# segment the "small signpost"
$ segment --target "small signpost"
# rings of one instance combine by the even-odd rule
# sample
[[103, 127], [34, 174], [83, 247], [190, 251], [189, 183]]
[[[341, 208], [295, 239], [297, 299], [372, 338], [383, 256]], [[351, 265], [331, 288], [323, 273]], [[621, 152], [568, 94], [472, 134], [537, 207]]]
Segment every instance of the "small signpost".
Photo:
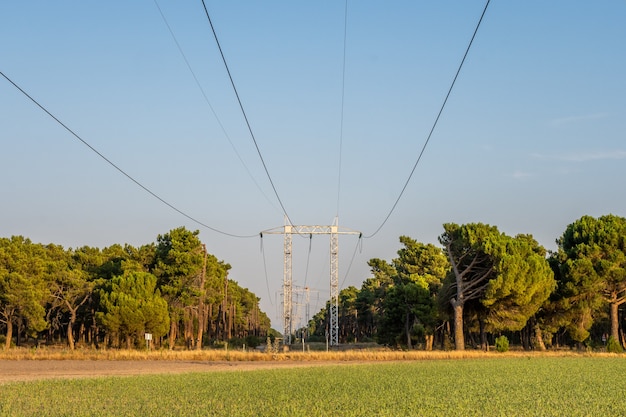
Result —
[[145, 337], [147, 349], [148, 351], [150, 350], [150, 346], [152, 338], [152, 334], [150, 333], [145, 333]]

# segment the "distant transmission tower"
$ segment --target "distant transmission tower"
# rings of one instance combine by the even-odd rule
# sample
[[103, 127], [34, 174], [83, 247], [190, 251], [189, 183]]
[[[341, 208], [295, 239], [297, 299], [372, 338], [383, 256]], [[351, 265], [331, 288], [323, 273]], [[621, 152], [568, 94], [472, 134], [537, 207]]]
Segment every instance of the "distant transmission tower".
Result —
[[339, 329], [338, 322], [339, 275], [338, 258], [339, 246], [337, 237], [341, 234], [362, 236], [360, 232], [338, 227], [338, 217], [334, 221], [332, 225], [326, 226], [315, 225], [311, 226], [301, 225], [291, 225], [285, 216], [285, 226], [267, 230], [260, 233], [261, 237], [265, 234], [284, 234], [284, 257], [283, 300], [283, 323], [285, 344], [290, 345], [294, 322], [293, 299], [292, 260], [292, 234], [308, 235], [319, 234], [330, 235], [330, 308], [329, 315], [330, 319], [329, 340], [330, 346], [337, 346]]
[[309, 286], [303, 287], [293, 286], [292, 291], [293, 300], [292, 301], [292, 323], [297, 323], [298, 329], [302, 330], [304, 329], [308, 329], [308, 325], [310, 318], [310, 305], [311, 293], [313, 293], [319, 301], [319, 291], [315, 289], [311, 289]]

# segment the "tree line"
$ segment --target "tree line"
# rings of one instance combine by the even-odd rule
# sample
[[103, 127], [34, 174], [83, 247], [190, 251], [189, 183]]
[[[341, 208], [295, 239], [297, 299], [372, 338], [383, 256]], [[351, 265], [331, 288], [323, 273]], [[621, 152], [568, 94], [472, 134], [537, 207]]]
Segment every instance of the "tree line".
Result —
[[0, 239], [0, 329], [6, 350], [13, 344], [20, 345], [28, 340], [38, 343], [63, 343], [73, 350], [76, 345], [132, 348], [145, 346], [147, 337], [157, 347], [198, 349], [208, 345], [230, 342], [254, 346], [267, 337], [270, 330], [270, 319], [260, 310], [257, 296], [228, 277], [230, 265], [209, 254], [195, 232], [180, 227], [158, 237], [156, 242], [137, 247], [117, 244], [101, 249], [86, 246], [69, 250], [54, 244], [37, 244], [21, 236]]
[[[424, 244], [405, 236], [400, 237], [401, 248], [390, 262], [374, 258], [368, 262], [372, 275], [363, 282], [360, 289], [352, 286], [339, 292], [339, 342], [374, 341], [392, 347], [433, 349], [434, 345], [446, 349], [462, 350], [469, 347], [488, 349], [496, 337], [506, 335], [528, 349], [545, 349], [551, 346], [573, 345], [595, 347], [608, 343], [620, 350], [625, 344], [622, 307], [626, 302], [626, 219], [615, 215], [597, 217], [585, 216], [568, 225], [562, 236], [556, 240], [557, 250], [549, 253], [530, 235], [507, 236], [494, 226], [478, 223], [460, 225], [452, 223], [443, 225], [444, 232], [438, 238], [440, 245]], [[323, 339], [328, 332], [328, 305], [311, 319], [306, 330], [310, 340]]]

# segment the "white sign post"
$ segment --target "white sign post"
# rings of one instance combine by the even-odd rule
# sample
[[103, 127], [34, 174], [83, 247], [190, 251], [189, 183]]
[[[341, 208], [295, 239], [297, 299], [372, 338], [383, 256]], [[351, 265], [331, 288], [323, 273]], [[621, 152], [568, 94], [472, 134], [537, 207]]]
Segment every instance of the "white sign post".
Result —
[[145, 338], [146, 342], [147, 350], [150, 350], [150, 343], [152, 339], [152, 334], [150, 333], [145, 333]]

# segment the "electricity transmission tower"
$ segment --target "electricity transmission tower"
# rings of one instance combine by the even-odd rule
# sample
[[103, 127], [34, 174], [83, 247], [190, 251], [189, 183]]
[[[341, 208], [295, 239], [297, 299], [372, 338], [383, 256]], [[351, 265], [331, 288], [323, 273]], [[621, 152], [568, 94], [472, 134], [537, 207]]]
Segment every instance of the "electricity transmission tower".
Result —
[[[291, 316], [292, 320], [292, 334], [294, 331], [293, 327], [294, 323], [298, 327], [294, 330], [305, 330], [308, 328], [308, 324], [310, 317], [310, 308], [311, 292], [319, 303], [319, 291], [306, 286], [304, 287], [294, 286], [292, 288], [292, 312]], [[283, 293], [281, 292], [279, 297], [283, 298]]]
[[291, 336], [293, 328], [293, 295], [292, 272], [292, 234], [311, 235], [317, 234], [330, 235], [330, 296], [329, 327], [329, 346], [338, 346], [338, 336], [339, 330], [338, 317], [339, 280], [338, 255], [339, 247], [338, 238], [339, 234], [361, 236], [361, 232], [339, 227], [337, 217], [330, 226], [313, 225], [292, 225], [285, 217], [285, 226], [267, 230], [260, 233], [261, 237], [265, 234], [284, 234], [283, 298], [283, 323], [285, 344], [291, 344]]

